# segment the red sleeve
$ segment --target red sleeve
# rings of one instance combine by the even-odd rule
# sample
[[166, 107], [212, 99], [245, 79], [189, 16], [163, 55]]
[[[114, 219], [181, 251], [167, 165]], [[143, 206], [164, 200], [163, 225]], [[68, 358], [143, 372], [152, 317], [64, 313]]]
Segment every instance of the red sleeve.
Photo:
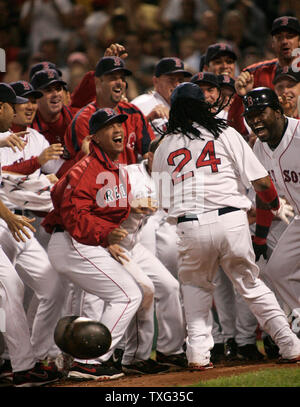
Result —
[[77, 108], [81, 108], [88, 104], [94, 100], [96, 96], [96, 90], [95, 86], [94, 75], [95, 71], [88, 71], [84, 76], [73, 92], [71, 96], [71, 100], [70, 107]]
[[138, 124], [139, 126], [138, 133], [137, 131], [138, 136], [137, 141], [137, 149], [138, 153], [142, 155], [142, 156], [148, 152], [149, 145], [151, 141], [152, 140], [156, 138], [151, 126], [144, 115], [141, 112], [141, 119]]
[[70, 154], [70, 158], [74, 158], [81, 148], [82, 141], [89, 133], [89, 121], [91, 114], [95, 111], [91, 111], [88, 107], [86, 107], [79, 111], [68, 126], [65, 132], [64, 138], [64, 142], [66, 147]]
[[72, 166], [82, 158], [86, 155], [85, 154], [81, 149], [76, 155], [76, 156], [65, 161], [59, 169], [57, 173], [56, 174], [57, 178], [61, 178]]
[[2, 170], [7, 171], [16, 172], [22, 174], [29, 175], [36, 171], [37, 169], [41, 167], [41, 166], [38, 161], [38, 157], [32, 157], [31, 159], [25, 160], [21, 162], [5, 166], [2, 167]]
[[248, 132], [245, 126], [244, 121], [242, 114], [244, 110], [242, 99], [239, 95], [235, 94], [233, 101], [229, 109], [228, 116], [228, 124], [234, 128], [241, 134], [245, 137], [248, 133]]

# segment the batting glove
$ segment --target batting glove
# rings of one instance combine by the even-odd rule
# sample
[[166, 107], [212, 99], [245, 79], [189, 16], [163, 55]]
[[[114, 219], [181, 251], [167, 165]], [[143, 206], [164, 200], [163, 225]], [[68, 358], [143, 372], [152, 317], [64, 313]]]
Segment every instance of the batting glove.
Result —
[[266, 239], [260, 238], [256, 236], [252, 236], [252, 242], [253, 248], [255, 255], [255, 262], [257, 262], [260, 258], [261, 254], [266, 261], [267, 259], [267, 251], [268, 247], [267, 244]]
[[294, 210], [292, 206], [288, 204], [286, 200], [284, 198], [280, 198], [279, 196], [280, 206], [278, 210], [274, 210], [270, 211], [272, 212], [274, 216], [278, 217], [287, 224], [291, 223], [290, 222], [289, 217], [294, 217]]

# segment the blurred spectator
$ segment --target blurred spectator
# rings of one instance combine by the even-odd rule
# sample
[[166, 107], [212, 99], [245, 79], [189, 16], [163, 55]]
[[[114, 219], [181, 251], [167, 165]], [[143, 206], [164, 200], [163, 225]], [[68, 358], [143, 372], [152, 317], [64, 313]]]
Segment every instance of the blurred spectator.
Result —
[[99, 32], [102, 28], [108, 21], [110, 17], [108, 9], [109, 7], [109, 0], [92, 0], [91, 2], [92, 10], [87, 17], [84, 22], [85, 30], [89, 41], [96, 42], [95, 33]]
[[187, 70], [192, 71], [190, 72], [195, 73], [199, 71], [200, 60], [201, 58], [201, 54], [198, 49], [197, 45], [194, 40], [192, 36], [190, 36], [186, 38], [182, 38], [179, 43], [179, 58], [183, 61], [185, 66]]
[[159, 20], [159, 7], [155, 5], [151, 4], [147, 4], [141, 1], [141, 5], [137, 5], [136, 11], [134, 14], [131, 9], [131, 14], [133, 18], [131, 26], [135, 28], [141, 38], [145, 38], [148, 34], [150, 32], [157, 30], [161, 30], [163, 27]]
[[70, 54], [67, 60], [67, 68], [64, 72], [63, 78], [65, 79], [68, 84], [68, 90], [72, 93], [75, 88], [79, 83], [83, 77], [85, 73], [89, 71], [89, 63], [88, 58], [86, 54], [81, 52], [75, 52]]
[[[183, 10], [182, 7], [183, 0], [163, 0], [159, 2], [160, 4], [160, 11], [161, 19], [165, 26], [167, 27], [172, 23], [179, 20], [181, 18]], [[195, 3], [196, 8], [195, 9], [195, 18], [199, 23], [202, 15], [205, 11], [210, 10], [218, 14], [220, 13], [221, 9], [219, 0], [196, 0]]]
[[38, 51], [41, 43], [45, 39], [60, 39], [62, 45], [67, 41], [68, 35], [68, 28], [70, 25], [70, 21], [69, 16], [72, 9], [72, 4], [71, 0], [26, 0], [21, 8], [20, 21], [21, 25], [26, 32], [28, 32], [28, 44], [30, 51], [34, 53]]
[[300, 4], [299, 0], [279, 0], [278, 11], [277, 9], [278, 16], [290, 15], [298, 18], [299, 21], [300, 19]]
[[247, 38], [251, 41], [258, 47], [263, 49], [265, 41], [267, 37], [266, 20], [265, 16], [263, 12], [260, 8], [256, 6], [252, 0], [231, 0], [227, 6], [228, 10], [236, 10], [240, 12], [243, 16], [244, 21], [247, 22], [246, 27], [246, 34]]
[[60, 46], [59, 48], [60, 40], [58, 39], [52, 39], [48, 38], [43, 40], [40, 43], [39, 50], [40, 52], [43, 56], [43, 60], [52, 62], [53, 63], [59, 66], [60, 66], [64, 63], [63, 62], [60, 55]]
[[[126, 67], [133, 73], [132, 77], [126, 79], [132, 79], [128, 83], [132, 85], [132, 81], [136, 82], [135, 83], [135, 87], [138, 93], [138, 94], [143, 93], [149, 88], [152, 87], [152, 79], [154, 67], [157, 61], [157, 58], [150, 56], [144, 55], [143, 50], [142, 43], [137, 33], [135, 32], [130, 32], [125, 36], [125, 40], [123, 44], [129, 56], [126, 59]], [[130, 85], [128, 90], [130, 93]], [[130, 95], [129, 99], [130, 98], [134, 95]]]
[[180, 40], [187, 37], [191, 35], [193, 31], [197, 28], [197, 21], [195, 16], [196, 4], [196, 0], [182, 0], [181, 5], [182, 12], [181, 13], [180, 18], [173, 22], [170, 27], [171, 39], [171, 46], [173, 51], [175, 55], [179, 55], [179, 44]]
[[124, 8], [119, 7], [114, 10], [109, 20], [100, 29], [97, 34], [95, 33], [97, 39], [101, 47], [105, 48], [109, 47], [110, 44], [115, 43], [122, 43], [126, 35], [131, 29], [128, 17], [125, 12]]
[[222, 26], [222, 34], [223, 38], [231, 43], [235, 47], [236, 51], [241, 55], [241, 51], [250, 46], [256, 46], [255, 42], [250, 38], [247, 32], [247, 25], [243, 15], [240, 11], [236, 10], [229, 10], [224, 14]]
[[[265, 58], [264, 54], [261, 49], [254, 46], [250, 46], [250, 47], [245, 48], [242, 53], [242, 59], [240, 63], [240, 66], [241, 70], [250, 65], [257, 63]], [[269, 56], [271, 57], [267, 59], [271, 59], [275, 57], [276, 56]]]
[[170, 38], [169, 37], [168, 32], [160, 30], [154, 30], [156, 31], [149, 32], [146, 38], [143, 39], [143, 49], [145, 54], [157, 58], [158, 60], [167, 56], [174, 56], [171, 50]]
[[219, 21], [219, 15], [215, 12], [210, 10], [206, 10], [202, 15], [200, 21], [200, 27], [207, 32], [207, 35], [209, 39], [209, 44], [218, 42], [220, 29], [221, 29], [222, 25], [221, 21]]
[[89, 37], [88, 36], [85, 25], [85, 21], [87, 17], [87, 9], [84, 5], [80, 4], [76, 4], [72, 9], [70, 16], [70, 32], [66, 47], [66, 52], [69, 53], [77, 51], [84, 51], [89, 41]]

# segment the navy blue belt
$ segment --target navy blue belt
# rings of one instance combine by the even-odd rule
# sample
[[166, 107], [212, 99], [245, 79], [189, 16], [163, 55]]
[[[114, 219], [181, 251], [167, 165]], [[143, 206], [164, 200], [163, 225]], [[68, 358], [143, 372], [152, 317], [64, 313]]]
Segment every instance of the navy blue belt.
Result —
[[53, 233], [62, 232], [64, 232], [65, 229], [60, 225], [59, 226], [58, 224], [54, 226]]
[[[198, 216], [194, 214], [189, 214], [177, 218], [177, 223], [185, 222], [190, 221], [198, 220]], [[229, 206], [225, 207], [218, 209], [218, 215], [220, 216], [231, 212], [240, 210], [240, 208], [233, 207]]]
[[30, 214], [29, 210], [25, 209], [15, 209], [13, 210], [15, 214], [28, 217], [30, 216]]

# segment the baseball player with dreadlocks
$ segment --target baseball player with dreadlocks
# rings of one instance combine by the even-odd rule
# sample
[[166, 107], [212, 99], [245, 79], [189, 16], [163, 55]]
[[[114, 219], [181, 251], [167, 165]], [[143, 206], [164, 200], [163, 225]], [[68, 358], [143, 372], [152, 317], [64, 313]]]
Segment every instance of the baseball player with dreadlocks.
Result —
[[214, 288], [213, 280], [220, 265], [237, 290], [246, 301], [262, 328], [268, 332], [278, 346], [282, 357], [281, 362], [292, 363], [300, 360], [300, 341], [290, 329], [288, 322], [274, 295], [258, 277], [259, 273], [255, 260], [246, 212], [252, 206], [244, 191], [252, 185], [262, 201], [268, 204], [275, 210], [279, 209], [279, 197], [267, 172], [257, 159], [248, 145], [241, 136], [221, 119], [216, 118], [205, 101], [202, 90], [194, 83], [184, 83], [176, 87], [171, 97], [171, 107], [167, 131], [154, 155], [153, 172], [157, 185], [157, 190], [162, 192], [160, 200], [162, 206], [168, 206], [169, 220], [177, 224], [179, 263], [179, 276], [183, 295], [184, 307], [188, 330], [187, 355], [190, 370], [201, 370], [213, 367], [210, 361], [210, 350], [213, 346], [209, 313], [211, 308]]

